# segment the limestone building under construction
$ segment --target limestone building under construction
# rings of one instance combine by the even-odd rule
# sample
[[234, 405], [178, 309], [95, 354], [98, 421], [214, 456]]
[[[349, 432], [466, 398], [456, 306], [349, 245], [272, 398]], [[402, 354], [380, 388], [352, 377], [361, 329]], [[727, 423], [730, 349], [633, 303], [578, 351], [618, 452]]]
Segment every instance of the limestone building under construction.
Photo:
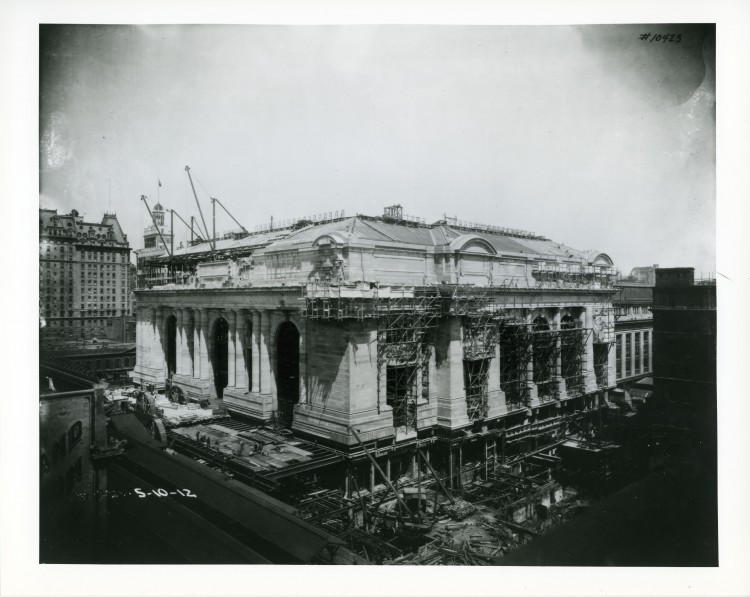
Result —
[[179, 387], [190, 400], [203, 400], [253, 421], [266, 421], [346, 453], [361, 453], [360, 444], [376, 447], [390, 476], [392, 463], [418, 445], [443, 475], [460, 477], [464, 463], [533, 452], [586, 425], [615, 384], [614, 317], [612, 306], [613, 261], [603, 252], [583, 252], [531, 233], [446, 219], [432, 224], [403, 216], [401, 206], [391, 206], [380, 217], [356, 216], [294, 221], [287, 227], [196, 243], [140, 265], [139, 277], [150, 285], [137, 292], [137, 362], [132, 376], [137, 383]]

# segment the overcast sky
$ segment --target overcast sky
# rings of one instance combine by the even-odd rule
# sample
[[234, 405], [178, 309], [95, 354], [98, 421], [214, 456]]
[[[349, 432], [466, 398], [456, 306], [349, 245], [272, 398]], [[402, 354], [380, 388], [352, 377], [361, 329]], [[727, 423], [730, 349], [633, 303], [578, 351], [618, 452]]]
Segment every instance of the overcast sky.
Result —
[[[576, 248], [606, 251], [624, 273], [638, 265], [693, 266], [699, 272], [715, 271], [715, 80], [713, 27], [690, 25], [570, 27], [384, 26], [315, 27], [247, 26], [43, 26], [40, 33], [40, 204], [66, 213], [74, 208], [97, 221], [105, 210], [116, 212], [134, 250], [143, 246], [142, 231], [151, 222], [139, 196], [156, 203], [158, 179], [161, 203], [186, 218], [198, 214], [183, 167], [190, 165], [210, 228], [209, 194], [219, 198], [247, 229], [275, 220], [333, 211], [379, 215], [387, 204], [402, 203], [405, 212], [433, 222], [444, 215], [533, 231]], [[680, 43], [639, 40], [644, 33], [680, 35]], [[219, 231], [237, 228], [223, 213], [217, 219]], [[177, 241], [190, 235], [176, 223]]]

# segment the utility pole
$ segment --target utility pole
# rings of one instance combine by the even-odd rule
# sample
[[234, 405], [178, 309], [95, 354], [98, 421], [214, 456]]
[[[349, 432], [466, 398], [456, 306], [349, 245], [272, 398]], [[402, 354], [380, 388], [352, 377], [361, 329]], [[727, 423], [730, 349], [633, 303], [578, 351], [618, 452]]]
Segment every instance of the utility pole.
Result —
[[174, 251], [174, 226], [173, 228], [174, 220], [174, 210], [170, 210], [170, 228], [171, 240], [170, 244], [171, 248], [171, 252], [173, 255]]

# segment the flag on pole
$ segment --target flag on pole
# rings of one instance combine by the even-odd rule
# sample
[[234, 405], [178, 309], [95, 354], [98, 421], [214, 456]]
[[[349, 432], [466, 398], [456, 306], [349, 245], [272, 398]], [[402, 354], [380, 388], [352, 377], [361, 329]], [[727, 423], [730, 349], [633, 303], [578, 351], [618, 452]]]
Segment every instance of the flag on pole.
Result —
[[158, 186], [161, 187], [162, 187], [162, 182], [161, 184], [160, 179], [158, 179]]

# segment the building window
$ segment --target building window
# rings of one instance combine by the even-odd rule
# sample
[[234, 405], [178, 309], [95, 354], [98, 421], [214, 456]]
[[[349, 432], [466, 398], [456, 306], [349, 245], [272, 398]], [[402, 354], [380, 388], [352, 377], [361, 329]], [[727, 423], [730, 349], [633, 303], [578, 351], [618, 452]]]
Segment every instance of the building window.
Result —
[[416, 392], [417, 370], [416, 366], [388, 366], [386, 372], [386, 403], [393, 408], [393, 421], [395, 427], [404, 427], [408, 429], [416, 429]]
[[649, 361], [650, 353], [650, 345], [649, 347], [650, 339], [650, 331], [643, 331], [643, 358], [644, 362], [643, 371], [646, 372], [650, 371]]
[[622, 343], [623, 337], [621, 334], [616, 336], [616, 375], [617, 379], [622, 379]]
[[632, 373], [631, 352], [631, 346], [632, 336], [628, 332], [625, 336], [625, 373], [626, 377], [630, 377]]
[[640, 355], [641, 357], [640, 343], [641, 333], [637, 332], [635, 335], [635, 344], [634, 348], [635, 352], [635, 369], [634, 374], [641, 374], [641, 370]]
[[479, 420], [486, 418], [488, 414], [488, 379], [490, 360], [489, 358], [474, 360], [464, 360], [464, 377], [467, 405], [467, 414], [470, 421]]

